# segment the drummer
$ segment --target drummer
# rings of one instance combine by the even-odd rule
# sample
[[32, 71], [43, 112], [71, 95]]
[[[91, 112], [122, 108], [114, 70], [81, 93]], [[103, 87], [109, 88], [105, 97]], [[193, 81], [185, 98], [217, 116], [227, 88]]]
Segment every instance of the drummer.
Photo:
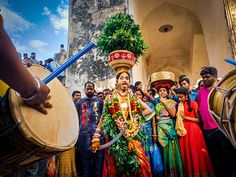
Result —
[[4, 29], [3, 24], [3, 19], [0, 14], [0, 93], [0, 97], [4, 96], [8, 87], [8, 86], [12, 88], [19, 93], [20, 97], [24, 100], [25, 103], [34, 108], [47, 115], [47, 108], [52, 106], [48, 101], [50, 89], [39, 79], [32, 76], [22, 63], [18, 56], [16, 50], [7, 34]]
[[196, 99], [199, 105], [199, 109], [201, 117], [201, 119], [203, 123], [203, 130], [204, 136], [208, 149], [209, 153], [215, 172], [216, 176], [223, 177], [221, 176], [234, 177], [236, 176], [236, 151], [233, 147], [229, 141], [225, 136], [219, 129], [218, 126], [211, 115], [208, 108], [208, 96], [211, 90], [212, 89], [216, 86], [217, 82], [217, 69], [213, 67], [205, 67], [201, 70], [200, 75], [201, 75], [204, 82], [204, 85], [199, 91]]

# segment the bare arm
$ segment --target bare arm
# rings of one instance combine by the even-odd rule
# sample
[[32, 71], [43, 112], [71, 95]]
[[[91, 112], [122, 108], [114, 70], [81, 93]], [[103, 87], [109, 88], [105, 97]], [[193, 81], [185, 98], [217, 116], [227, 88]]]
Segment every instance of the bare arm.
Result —
[[153, 140], [155, 144], [157, 142], [157, 138], [156, 125], [156, 117], [155, 115], [152, 119], [152, 126]]
[[99, 129], [100, 130], [102, 126], [103, 122], [103, 115], [102, 115], [98, 124], [97, 129]]
[[17, 54], [16, 50], [7, 34], [3, 28], [3, 21], [1, 15], [0, 17], [0, 40], [1, 38], [0, 47], [0, 55], [1, 59], [0, 72], [0, 78], [5, 82], [12, 88], [19, 92], [23, 97], [27, 97], [31, 95], [32, 93], [37, 91], [37, 86], [35, 81], [31, 74], [28, 71], [24, 66], [21, 61]]
[[143, 113], [144, 116], [151, 114], [152, 112], [151, 108], [145, 103], [141, 100], [138, 100], [138, 102], [142, 105]]
[[147, 98], [149, 102], [153, 102], [154, 100], [155, 99], [151, 96], [150, 95], [148, 92], [145, 91], [143, 92], [144, 94]]
[[50, 91], [48, 87], [38, 79], [38, 83], [25, 67], [18, 56], [18, 55], [15, 48], [3, 27], [3, 20], [1, 14], [0, 17], [0, 79], [2, 80], [19, 93], [21, 97], [25, 98], [29, 98], [35, 95], [36, 96], [32, 99], [24, 101], [30, 105], [36, 108], [39, 104], [44, 102], [47, 98], [48, 95]]
[[94, 151], [94, 153], [99, 149], [100, 145], [101, 128], [103, 123], [103, 116], [101, 116], [101, 117], [96, 130], [91, 141], [91, 149], [93, 153]]
[[185, 120], [190, 121], [198, 123], [200, 122], [199, 119], [200, 118], [194, 118], [186, 116], [182, 118]]
[[184, 116], [183, 114], [183, 119], [188, 121], [197, 122], [195, 123], [200, 123], [200, 118], [199, 114], [198, 109], [194, 107], [194, 111], [193, 109], [195, 115], [194, 119], [193, 117]]

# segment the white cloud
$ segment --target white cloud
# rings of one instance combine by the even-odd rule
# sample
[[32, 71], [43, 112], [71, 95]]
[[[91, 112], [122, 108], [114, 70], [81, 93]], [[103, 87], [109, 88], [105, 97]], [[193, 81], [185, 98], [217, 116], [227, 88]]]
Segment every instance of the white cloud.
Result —
[[36, 53], [36, 55], [38, 54], [42, 56], [47, 56], [49, 53], [48, 48], [46, 47], [48, 44], [42, 41], [35, 39], [33, 41], [32, 39], [29, 43], [32, 48], [35, 49]]
[[42, 14], [47, 16], [51, 14], [51, 12], [48, 8], [48, 7], [45, 6], [43, 9], [43, 10]]
[[67, 18], [68, 16], [68, 7], [66, 6], [61, 6], [57, 7], [57, 9], [58, 15], [59, 13], [61, 17]]
[[4, 27], [6, 31], [9, 35], [17, 51], [22, 53], [26, 51], [29, 48], [24, 45], [26, 44], [21, 44], [20, 41], [22, 37], [22, 33], [23, 33], [30, 30], [35, 28], [36, 26], [35, 24], [25, 19], [21, 16], [16, 13], [15, 11], [11, 10], [11, 4], [9, 4], [7, 0], [2, 1], [0, 0], [0, 4], [1, 14], [3, 17], [4, 23]]
[[60, 31], [56, 30], [53, 32], [57, 35], [59, 35]]
[[[68, 5], [64, 5], [64, 3], [62, 0], [61, 3], [57, 8], [56, 10], [57, 14], [53, 14], [48, 8], [49, 7], [44, 7], [43, 10], [43, 15], [45, 15], [49, 16], [49, 19], [52, 25], [56, 31], [66, 30], [67, 32], [68, 26]], [[56, 34], [58, 33], [57, 31]]]
[[36, 48], [41, 48], [47, 46], [48, 44], [42, 41], [38, 40], [32, 40], [29, 42], [31, 47]]
[[59, 30], [67, 30], [68, 26], [68, 19], [66, 18], [60, 18], [59, 16], [59, 18], [55, 15], [51, 15], [50, 18], [50, 20], [54, 28], [54, 29]]
[[3, 17], [4, 21], [4, 27], [8, 33], [11, 33], [12, 35], [16, 35], [17, 33], [22, 32], [35, 28], [36, 25], [35, 24], [30, 22], [30, 21], [25, 20], [23, 17], [19, 16], [16, 12], [12, 11], [6, 7], [5, 7], [0, 4], [1, 13]]

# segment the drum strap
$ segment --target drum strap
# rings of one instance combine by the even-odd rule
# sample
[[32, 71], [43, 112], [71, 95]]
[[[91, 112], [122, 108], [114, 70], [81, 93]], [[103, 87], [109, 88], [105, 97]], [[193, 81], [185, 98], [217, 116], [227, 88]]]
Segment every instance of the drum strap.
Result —
[[10, 117], [7, 116], [11, 116], [11, 112], [9, 106], [8, 99], [9, 93], [9, 89], [6, 94], [1, 98], [0, 103], [0, 137], [2, 137], [8, 134], [12, 131], [19, 126], [20, 122], [16, 123], [14, 121], [14, 123], [10, 121]]
[[6, 136], [8, 134], [12, 131], [19, 126], [20, 123], [16, 123], [18, 124], [8, 126], [8, 127], [1, 129], [0, 130], [0, 137]]

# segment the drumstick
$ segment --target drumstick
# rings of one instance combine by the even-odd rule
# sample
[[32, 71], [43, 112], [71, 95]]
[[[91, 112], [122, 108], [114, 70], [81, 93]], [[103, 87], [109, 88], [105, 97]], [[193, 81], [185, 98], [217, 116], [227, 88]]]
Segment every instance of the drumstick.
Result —
[[96, 45], [92, 42], [89, 42], [87, 45], [74, 56], [68, 60], [62, 65], [53, 72], [42, 81], [46, 84], [48, 83], [56, 77], [62, 72], [66, 69], [77, 60], [83, 55], [94, 47]]
[[232, 59], [226, 59], [228, 58], [224, 59], [224, 61], [225, 61], [235, 66], [236, 66], [236, 61]]

